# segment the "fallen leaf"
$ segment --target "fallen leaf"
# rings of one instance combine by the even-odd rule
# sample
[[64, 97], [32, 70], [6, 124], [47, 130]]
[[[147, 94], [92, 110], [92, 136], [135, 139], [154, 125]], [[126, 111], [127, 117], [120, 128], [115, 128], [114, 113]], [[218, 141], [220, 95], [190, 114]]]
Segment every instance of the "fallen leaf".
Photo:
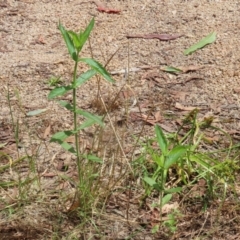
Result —
[[183, 34], [177, 34], [173, 35], [167, 34], [138, 34], [134, 35], [128, 35], [125, 37], [130, 38], [135, 38], [152, 39], [158, 39], [162, 41], [165, 41], [174, 40], [178, 38], [183, 36]]
[[43, 139], [45, 139], [50, 135], [51, 129], [51, 125], [49, 125], [45, 130], [43, 135]]
[[160, 111], [158, 111], [154, 114], [156, 122], [158, 122], [162, 120], [162, 115], [161, 117]]
[[196, 71], [203, 68], [203, 66], [195, 65], [190, 65], [188, 66], [183, 67], [185, 66], [179, 67], [179, 68], [182, 72], [186, 73], [192, 71]]
[[120, 14], [121, 10], [118, 10], [107, 8], [102, 7], [98, 6], [97, 9], [100, 13], [101, 12], [111, 14]]
[[195, 109], [197, 108], [195, 107], [188, 106], [188, 107], [181, 104], [177, 102], [176, 101], [175, 108], [186, 111], [191, 111]]
[[196, 50], [200, 49], [209, 44], [213, 43], [216, 39], [216, 32], [213, 32], [209, 34], [209, 35], [202, 39], [197, 43], [193, 45], [184, 51], [184, 55], [188, 55], [196, 51]]

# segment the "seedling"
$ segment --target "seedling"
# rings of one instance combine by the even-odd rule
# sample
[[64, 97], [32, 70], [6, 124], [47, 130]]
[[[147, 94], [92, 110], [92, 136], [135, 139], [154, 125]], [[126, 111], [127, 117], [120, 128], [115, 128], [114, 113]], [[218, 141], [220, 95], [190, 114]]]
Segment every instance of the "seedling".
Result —
[[157, 138], [158, 144], [160, 148], [161, 152], [161, 154], [158, 153], [160, 152], [153, 151], [150, 148], [150, 157], [151, 155], [153, 161], [157, 164], [157, 169], [156, 167], [155, 171], [151, 177], [147, 176], [144, 177], [144, 180], [151, 188], [156, 190], [160, 192], [159, 204], [160, 210], [161, 212], [162, 207], [170, 201], [172, 197], [172, 193], [175, 193], [181, 191], [180, 187], [168, 189], [165, 186], [167, 180], [168, 172], [169, 168], [178, 162], [186, 153], [188, 149], [188, 147], [187, 146], [179, 145], [176, 146], [170, 150], [170, 145], [165, 136], [162, 130], [159, 126], [155, 126], [155, 131]]
[[[93, 155], [86, 155], [80, 152], [78, 135], [80, 131], [95, 124], [104, 125], [101, 117], [97, 116], [78, 108], [77, 105], [77, 88], [81, 86], [96, 74], [100, 74], [104, 79], [113, 84], [114, 81], [104, 67], [94, 59], [90, 58], [82, 58], [80, 55], [82, 49], [87, 41], [94, 26], [94, 19], [92, 19], [84, 31], [76, 32], [66, 30], [60, 22], [58, 26], [66, 45], [70, 56], [74, 62], [73, 74], [72, 81], [70, 85], [56, 87], [48, 94], [48, 99], [53, 99], [63, 95], [70, 91], [72, 92], [72, 103], [64, 101], [59, 101], [60, 105], [68, 110], [72, 113], [74, 125], [73, 129], [59, 132], [53, 135], [51, 139], [51, 142], [59, 143], [63, 148], [73, 154], [77, 156], [78, 180], [78, 187], [76, 195], [78, 197], [81, 204], [81, 209], [83, 214], [91, 207], [89, 203], [90, 196], [88, 195], [89, 191], [88, 187], [94, 174], [84, 170], [84, 164], [85, 160], [93, 162], [101, 163], [101, 159]], [[90, 68], [89, 70], [79, 75], [77, 71], [78, 65], [81, 62], [87, 64]], [[72, 145], [66, 142], [67, 137], [74, 135], [75, 143]], [[79, 115], [84, 117], [86, 120], [82, 124], [78, 124], [77, 119]]]

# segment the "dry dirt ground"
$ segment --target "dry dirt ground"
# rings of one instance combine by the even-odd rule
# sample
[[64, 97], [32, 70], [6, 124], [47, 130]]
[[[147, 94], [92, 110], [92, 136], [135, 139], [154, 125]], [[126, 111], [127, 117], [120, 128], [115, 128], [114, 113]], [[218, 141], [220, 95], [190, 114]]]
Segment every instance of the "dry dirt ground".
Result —
[[[104, 64], [116, 53], [107, 66], [107, 70], [113, 74], [116, 84], [112, 85], [101, 82], [101, 90], [103, 98], [107, 104], [113, 100], [117, 93], [121, 90], [117, 106], [110, 111], [114, 122], [121, 123], [125, 118], [125, 99], [129, 100], [130, 112], [124, 138], [124, 151], [131, 152], [131, 136], [138, 133], [143, 125], [146, 125], [146, 134], [151, 136], [156, 122], [167, 132], [176, 132], [179, 119], [192, 109], [199, 108], [199, 118], [214, 116], [214, 124], [229, 133], [234, 139], [239, 140], [240, 76], [240, 2], [236, 0], [118, 0], [101, 1], [109, 8], [121, 10], [120, 14], [110, 14], [97, 11], [97, 1], [68, 0], [17, 0], [0, 0], [0, 124], [0, 144], [8, 143], [2, 151], [15, 159], [25, 155], [33, 156], [33, 163], [25, 163], [16, 171], [1, 171], [0, 182], [15, 182], [20, 173], [25, 173], [30, 180], [29, 165], [37, 170], [41, 183], [41, 191], [33, 186], [28, 191], [22, 190], [22, 196], [17, 187], [1, 187], [1, 200], [0, 239], [85, 239], [74, 233], [79, 222], [64, 214], [63, 205], [58, 198], [60, 192], [73, 187], [62, 182], [54, 174], [61, 171], [66, 159], [70, 162], [74, 160], [59, 147], [49, 141], [50, 135], [59, 130], [72, 128], [72, 117], [53, 101], [48, 101], [47, 96], [51, 88], [46, 82], [51, 76], [60, 77], [64, 83], [70, 82], [73, 65], [57, 27], [59, 19], [67, 29], [78, 30], [83, 27], [95, 16], [96, 25], [91, 35], [91, 50], [95, 59]], [[239, 205], [225, 204], [218, 213], [218, 202], [213, 202], [208, 211], [202, 212], [195, 202], [186, 207], [179, 220], [177, 232], [170, 236], [163, 233], [152, 234], [147, 222], [150, 221], [143, 209], [139, 210], [133, 200], [128, 210], [128, 220], [126, 216], [125, 192], [121, 192], [110, 201], [107, 211], [89, 227], [86, 239], [240, 239], [239, 218]], [[96, 102], [97, 82], [94, 78], [78, 92], [79, 107], [92, 112], [101, 112], [100, 105]], [[188, 56], [183, 55], [184, 50], [213, 31], [217, 31], [217, 41]], [[179, 34], [183, 36], [169, 42], [155, 39], [126, 38], [127, 35], [151, 33]], [[9, 103], [15, 120], [19, 120], [19, 146], [18, 155], [12, 129], [12, 121]], [[162, 70], [165, 66], [192, 68], [194, 70], [175, 75], [167, 73]], [[111, 140], [111, 127], [103, 134], [109, 138], [102, 143], [114, 147], [117, 141]], [[39, 116], [27, 117], [27, 112], [39, 109], [48, 110]], [[140, 118], [138, 105], [141, 106], [143, 116], [147, 116], [151, 108], [152, 122]], [[84, 49], [83, 56], [91, 57], [89, 43]], [[70, 99], [71, 95], [66, 95], [64, 99]], [[20, 194], [23, 202], [17, 200]], [[21, 209], [20, 213], [15, 213], [16, 209]], [[6, 158], [1, 164], [7, 164]], [[83, 65], [79, 70], [86, 70]], [[6, 99], [8, 91], [10, 100]], [[128, 75], [126, 69], [131, 69]], [[224, 136], [218, 136], [217, 141]], [[42, 191], [46, 190], [44, 197]]]

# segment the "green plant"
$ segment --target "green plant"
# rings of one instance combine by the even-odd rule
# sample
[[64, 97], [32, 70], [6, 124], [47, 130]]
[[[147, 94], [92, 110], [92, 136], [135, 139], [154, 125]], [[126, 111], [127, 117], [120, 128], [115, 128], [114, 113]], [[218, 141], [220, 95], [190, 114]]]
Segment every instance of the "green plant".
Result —
[[172, 197], [172, 193], [175, 193], [181, 191], [181, 188], [179, 187], [167, 189], [165, 185], [167, 180], [169, 168], [176, 164], [186, 153], [189, 147], [181, 145], [177, 145], [170, 149], [170, 145], [165, 136], [161, 128], [156, 125], [155, 130], [156, 135], [158, 144], [161, 152], [153, 150], [150, 146], [147, 150], [155, 164], [157, 165], [152, 175], [150, 176], [146, 176], [142, 179], [151, 187], [147, 189], [147, 195], [149, 194], [149, 190], [153, 190], [153, 189], [157, 190], [160, 194], [159, 201], [160, 213], [163, 206], [170, 201]]
[[[94, 26], [94, 19], [92, 19], [84, 31], [76, 32], [66, 30], [59, 22], [58, 26], [67, 47], [69, 54], [74, 62], [73, 77], [70, 85], [56, 87], [49, 93], [48, 98], [51, 99], [61, 96], [70, 91], [72, 91], [72, 103], [64, 101], [59, 101], [60, 105], [70, 111], [73, 116], [73, 123], [74, 125], [72, 130], [67, 130], [56, 133], [51, 138], [51, 142], [55, 142], [61, 145], [66, 150], [77, 156], [77, 160], [78, 180], [76, 196], [81, 205], [81, 216], [85, 216], [91, 207], [90, 202], [94, 200], [90, 193], [90, 190], [92, 186], [92, 182], [97, 176], [92, 165], [86, 167], [86, 161], [89, 162], [101, 163], [102, 161], [96, 155], [80, 153], [79, 142], [79, 137], [78, 135], [80, 131], [95, 124], [103, 126], [102, 118], [98, 116], [85, 111], [77, 107], [77, 88], [79, 87], [91, 78], [98, 73], [106, 80], [111, 83], [114, 82], [104, 67], [94, 59], [90, 58], [81, 58], [80, 54], [83, 47], [87, 41]], [[77, 71], [79, 62], [87, 64], [90, 68], [89, 70], [79, 75]], [[65, 141], [68, 137], [74, 135], [75, 143], [71, 145]], [[78, 116], [83, 116], [86, 120], [80, 124], [78, 122]]]

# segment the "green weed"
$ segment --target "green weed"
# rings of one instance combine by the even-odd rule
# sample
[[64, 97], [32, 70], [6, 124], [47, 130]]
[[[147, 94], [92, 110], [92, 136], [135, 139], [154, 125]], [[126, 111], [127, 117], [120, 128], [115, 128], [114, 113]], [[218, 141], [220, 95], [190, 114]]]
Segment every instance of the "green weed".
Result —
[[[74, 62], [73, 75], [71, 85], [66, 85], [58, 86], [51, 91], [48, 96], [49, 99], [53, 99], [62, 96], [71, 90], [72, 94], [72, 103], [64, 101], [59, 101], [59, 104], [71, 112], [73, 116], [74, 126], [72, 130], [67, 130], [56, 133], [51, 138], [51, 142], [55, 142], [61, 145], [66, 150], [75, 155], [77, 159], [78, 179], [76, 197], [81, 204], [79, 214], [82, 218], [86, 217], [91, 208], [91, 204], [95, 200], [93, 195], [91, 194], [91, 190], [93, 187], [93, 181], [99, 176], [95, 171], [94, 164], [101, 164], [102, 160], [97, 156], [90, 154], [85, 154], [80, 151], [79, 136], [79, 132], [95, 124], [99, 124], [102, 128], [104, 124], [101, 117], [97, 116], [78, 108], [77, 105], [77, 89], [94, 76], [94, 75], [99, 74], [106, 80], [112, 84], [114, 81], [104, 67], [94, 59], [90, 58], [82, 58], [80, 55], [82, 49], [87, 41], [94, 26], [94, 19], [92, 19], [84, 31], [75, 32], [70, 30], [67, 30], [59, 23], [58, 27], [66, 44], [70, 56]], [[90, 68], [89, 70], [79, 75], [77, 70], [78, 70], [78, 63], [86, 63]], [[75, 139], [75, 143], [71, 145], [65, 141], [66, 139], [73, 135]], [[78, 122], [78, 116], [82, 116], [87, 120], [80, 124]]]

